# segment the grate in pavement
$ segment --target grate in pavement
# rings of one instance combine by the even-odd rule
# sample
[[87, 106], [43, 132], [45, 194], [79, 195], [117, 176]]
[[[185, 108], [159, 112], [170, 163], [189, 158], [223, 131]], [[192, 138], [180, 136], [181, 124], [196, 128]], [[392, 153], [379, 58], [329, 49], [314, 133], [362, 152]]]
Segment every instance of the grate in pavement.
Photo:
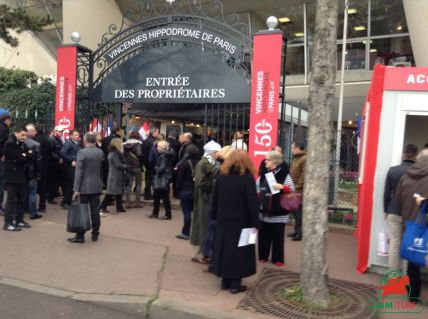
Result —
[[329, 279], [329, 286], [330, 292], [339, 296], [338, 301], [334, 302], [331, 308], [324, 310], [312, 309], [302, 304], [285, 299], [280, 294], [281, 290], [285, 288], [290, 288], [300, 284], [300, 274], [282, 270], [266, 267], [256, 283], [241, 302], [238, 308], [281, 318], [308, 319], [334, 318], [353, 319], [358, 319], [362, 318], [367, 319], [377, 318], [379, 316], [373, 311], [372, 304], [376, 297], [376, 287], [369, 285], [341, 280]]

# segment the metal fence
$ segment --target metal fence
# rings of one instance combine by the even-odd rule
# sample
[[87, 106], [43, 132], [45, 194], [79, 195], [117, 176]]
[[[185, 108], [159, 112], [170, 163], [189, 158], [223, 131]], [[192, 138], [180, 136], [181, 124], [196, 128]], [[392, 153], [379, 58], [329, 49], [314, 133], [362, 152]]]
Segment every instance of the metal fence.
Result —
[[[342, 129], [340, 161], [336, 161], [335, 157], [336, 153], [336, 131], [333, 129], [332, 136], [333, 138], [331, 150], [330, 170], [328, 194], [328, 202], [329, 222], [332, 223], [355, 226], [357, 222], [358, 192], [358, 169], [359, 165], [358, 152], [358, 135], [356, 130], [348, 129]], [[291, 145], [294, 140], [307, 141], [307, 127], [294, 125], [293, 128], [289, 122], [285, 127], [285, 134], [280, 144], [284, 149], [284, 156], [289, 165], [292, 160]], [[338, 164], [340, 166], [339, 173], [338, 184], [335, 188], [335, 169]]]
[[13, 132], [15, 128], [18, 128], [26, 125], [30, 123], [41, 125], [44, 129], [48, 131], [54, 128], [54, 114], [52, 113], [48, 113], [44, 116], [40, 117], [12, 117], [11, 131]]
[[[358, 192], [358, 169], [359, 165], [358, 152], [358, 134], [356, 130], [343, 130], [341, 137], [341, 144], [340, 161], [338, 162], [334, 159], [335, 153], [335, 141], [333, 144], [332, 151], [331, 170], [329, 188], [329, 222], [355, 226], [357, 222]], [[339, 176], [337, 188], [335, 186], [335, 169], [338, 164], [339, 166]]]

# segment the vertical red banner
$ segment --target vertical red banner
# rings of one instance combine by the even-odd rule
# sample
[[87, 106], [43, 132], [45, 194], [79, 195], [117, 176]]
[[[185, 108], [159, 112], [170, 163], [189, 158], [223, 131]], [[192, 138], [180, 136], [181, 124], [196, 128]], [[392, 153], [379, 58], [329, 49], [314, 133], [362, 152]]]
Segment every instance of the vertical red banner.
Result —
[[60, 47], [57, 51], [57, 77], [56, 96], [55, 119], [55, 126], [60, 125], [64, 127], [64, 138], [67, 138], [70, 130], [74, 129], [75, 121], [76, 95], [77, 60], [77, 46], [71, 46], [69, 47]]
[[283, 41], [283, 36], [282, 32], [273, 31], [254, 35], [253, 48], [252, 79], [252, 88], [250, 118], [249, 145], [249, 154], [255, 165], [259, 167], [260, 163], [271, 148], [275, 146], [277, 142], [278, 126], [279, 97], [282, 47]]

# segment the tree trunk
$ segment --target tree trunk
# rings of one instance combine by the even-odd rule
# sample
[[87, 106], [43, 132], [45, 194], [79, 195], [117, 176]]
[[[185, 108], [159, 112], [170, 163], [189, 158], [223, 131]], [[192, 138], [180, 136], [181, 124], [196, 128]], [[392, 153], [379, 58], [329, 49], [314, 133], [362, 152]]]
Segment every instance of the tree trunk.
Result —
[[331, 116], [334, 100], [337, 49], [336, 44], [337, 34], [338, 0], [317, 0], [317, 7], [315, 35], [313, 46], [312, 72], [309, 89], [309, 123], [307, 157], [305, 171], [303, 214], [303, 247], [301, 280], [304, 299], [321, 307], [327, 307], [329, 302], [328, 281], [328, 267], [326, 255], [327, 245], [328, 215], [327, 209], [328, 203], [329, 173], [329, 163], [331, 147]]

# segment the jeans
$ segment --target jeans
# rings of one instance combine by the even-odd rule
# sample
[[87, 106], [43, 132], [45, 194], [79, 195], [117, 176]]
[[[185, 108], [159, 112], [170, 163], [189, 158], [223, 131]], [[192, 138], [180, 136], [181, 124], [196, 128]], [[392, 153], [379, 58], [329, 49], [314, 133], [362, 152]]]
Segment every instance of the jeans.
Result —
[[38, 182], [37, 191], [39, 195], [39, 208], [40, 210], [44, 210], [46, 209], [47, 191], [47, 176], [43, 176]]
[[146, 168], [145, 175], [145, 181], [144, 198], [146, 199], [150, 199], [152, 193], [153, 175], [153, 169], [151, 169], [149, 165], [145, 165], [145, 170]]
[[75, 169], [76, 168], [72, 167], [70, 163], [66, 163], [64, 166], [64, 172], [65, 176], [63, 186], [64, 184], [63, 191], [63, 199], [62, 204], [69, 205], [71, 205], [72, 201], [73, 191], [73, 185], [74, 181]]
[[29, 212], [30, 216], [34, 216], [38, 214], [37, 207], [37, 179], [30, 179], [28, 183], [28, 204]]
[[387, 217], [390, 235], [389, 259], [389, 270], [397, 270], [402, 268], [402, 261], [399, 254], [402, 236], [402, 217], [394, 214], [388, 214]]
[[13, 184], [11, 183], [6, 185], [6, 188], [8, 193], [5, 211], [5, 225], [9, 224], [13, 224], [14, 218], [16, 219], [16, 224], [17, 224], [23, 221], [24, 213], [24, 204], [26, 200], [26, 196], [27, 186], [26, 184]]
[[141, 191], [142, 185], [142, 173], [140, 168], [136, 168], [129, 171], [128, 170], [128, 174], [130, 178], [130, 182], [126, 188], [126, 202], [130, 202], [131, 198], [131, 194], [133, 185], [134, 178], [135, 179], [136, 193], [136, 200], [135, 200], [137, 203], [140, 202]]
[[[101, 194], [96, 194], [84, 195], [80, 194], [82, 195], [79, 195], [80, 199], [80, 202], [84, 204], [89, 203], [90, 209], [91, 220], [92, 232], [93, 235], [97, 235], [99, 234], [100, 224], [101, 224], [99, 211], [100, 195]], [[80, 239], [84, 239], [85, 232], [81, 232], [76, 234], [76, 238]]]
[[3, 207], [4, 193], [4, 175], [5, 165], [4, 161], [0, 160], [0, 205], [1, 209]]
[[300, 207], [296, 210], [291, 213], [293, 214], [295, 221], [295, 230], [296, 236], [302, 236], [302, 205], [300, 205]]
[[191, 215], [193, 208], [193, 191], [184, 191], [180, 193], [180, 201], [181, 203], [184, 220], [182, 231], [182, 235], [190, 236], [191, 220], [192, 219]]

